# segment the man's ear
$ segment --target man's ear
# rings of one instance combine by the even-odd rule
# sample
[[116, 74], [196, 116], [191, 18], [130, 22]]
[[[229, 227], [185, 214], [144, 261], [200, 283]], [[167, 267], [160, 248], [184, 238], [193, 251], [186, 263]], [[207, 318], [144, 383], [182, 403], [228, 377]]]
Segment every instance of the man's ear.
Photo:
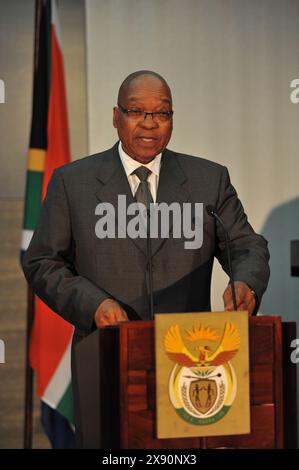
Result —
[[118, 121], [119, 113], [119, 109], [118, 107], [114, 107], [113, 110], [113, 126], [116, 128], [118, 128]]

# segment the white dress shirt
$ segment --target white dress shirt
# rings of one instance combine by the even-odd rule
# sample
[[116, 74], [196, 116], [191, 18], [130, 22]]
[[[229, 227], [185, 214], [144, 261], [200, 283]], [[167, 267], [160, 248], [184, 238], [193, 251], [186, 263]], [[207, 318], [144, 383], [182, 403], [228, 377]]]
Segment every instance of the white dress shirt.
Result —
[[156, 156], [152, 161], [147, 164], [142, 164], [125, 153], [122, 147], [121, 142], [119, 142], [118, 151], [125, 171], [128, 179], [129, 184], [131, 188], [134, 197], [140, 182], [140, 181], [137, 175], [133, 174], [134, 171], [141, 166], [145, 166], [147, 168], [152, 172], [148, 178], [149, 187], [154, 202], [156, 202], [157, 193], [159, 178], [161, 162], [161, 153]]

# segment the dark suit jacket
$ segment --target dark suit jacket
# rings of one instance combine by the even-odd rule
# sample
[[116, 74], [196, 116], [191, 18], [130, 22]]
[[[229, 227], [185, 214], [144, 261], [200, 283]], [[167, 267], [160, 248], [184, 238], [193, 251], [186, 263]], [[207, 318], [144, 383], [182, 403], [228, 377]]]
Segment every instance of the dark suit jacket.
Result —
[[[131, 318], [148, 319], [147, 272], [146, 241], [141, 239], [98, 239], [95, 233], [95, 225], [99, 217], [95, 215], [95, 207], [100, 202], [110, 202], [116, 207], [118, 194], [126, 195], [128, 204], [134, 201], [128, 181], [119, 157], [117, 143], [112, 149], [74, 162], [56, 170], [48, 187], [47, 195], [41, 209], [39, 222], [24, 259], [24, 270], [26, 278], [36, 294], [57, 313], [76, 327], [76, 336], [84, 336], [92, 331], [94, 315], [99, 304], [107, 297], [115, 298], [121, 303]], [[231, 237], [234, 278], [245, 282], [254, 289], [260, 302], [268, 282], [269, 272], [267, 243], [263, 237], [255, 233], [248, 222], [242, 206], [230, 181], [227, 169], [221, 165], [199, 158], [180, 154], [166, 149], [162, 156], [157, 202], [173, 203], [198, 202], [214, 206], [226, 225]], [[154, 308], [156, 312], [186, 312], [210, 310], [210, 283], [214, 256], [218, 258], [225, 271], [228, 270], [223, 231], [204, 210], [204, 230], [202, 247], [196, 250], [184, 248], [184, 239], [158, 239], [152, 241], [152, 254], [154, 286]]]

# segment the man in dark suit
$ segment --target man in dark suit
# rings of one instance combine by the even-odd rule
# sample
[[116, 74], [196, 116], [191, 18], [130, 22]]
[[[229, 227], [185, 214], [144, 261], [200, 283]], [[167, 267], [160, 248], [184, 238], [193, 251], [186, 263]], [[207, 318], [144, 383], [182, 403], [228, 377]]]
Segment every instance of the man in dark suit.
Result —
[[[146, 239], [128, 237], [99, 239], [94, 231], [98, 218], [94, 211], [99, 203], [110, 203], [116, 209], [119, 195], [126, 195], [127, 206], [134, 202], [141, 187], [154, 202], [171, 204], [176, 201], [182, 208], [185, 203], [202, 203], [213, 206], [223, 221], [230, 234], [233, 272], [235, 277], [237, 305], [239, 310], [248, 310], [249, 314], [256, 312], [268, 282], [269, 275], [267, 242], [252, 230], [225, 167], [203, 159], [177, 153], [166, 149], [172, 133], [173, 118], [171, 92], [165, 80], [154, 72], [142, 71], [131, 74], [120, 87], [117, 104], [113, 112], [113, 123], [121, 140], [111, 149], [64, 166], [56, 170], [48, 187], [47, 195], [41, 209], [40, 220], [24, 260], [24, 270], [26, 277], [36, 294], [56, 312], [75, 326], [74, 343], [97, 328], [136, 318], [150, 319], [148, 303], [149, 278]], [[204, 209], [203, 216], [203, 243], [200, 249], [185, 249], [185, 238], [158, 238], [152, 240], [152, 255], [154, 306], [156, 312], [210, 311], [210, 284], [214, 256], [218, 258], [224, 270], [228, 272], [224, 231]], [[233, 310], [231, 289], [229, 285], [223, 294], [225, 310]], [[138, 172], [140, 166], [146, 167], [144, 179]]]

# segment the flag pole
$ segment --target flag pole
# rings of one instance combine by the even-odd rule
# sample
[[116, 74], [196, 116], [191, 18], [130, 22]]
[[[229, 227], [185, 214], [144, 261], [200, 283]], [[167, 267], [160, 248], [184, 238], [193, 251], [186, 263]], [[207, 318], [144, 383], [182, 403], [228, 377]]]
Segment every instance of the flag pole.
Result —
[[[27, 307], [26, 332], [25, 375], [25, 388], [24, 419], [23, 442], [24, 449], [32, 449], [33, 425], [33, 370], [30, 365], [30, 339], [34, 317], [34, 295], [32, 290], [28, 285], [27, 290]], [[42, 16], [43, 0], [35, 0], [35, 24], [34, 47], [33, 74], [33, 85], [35, 81], [35, 75], [37, 70], [38, 62], [39, 40], [41, 16]]]
[[27, 317], [26, 340], [26, 353], [25, 376], [25, 397], [24, 430], [24, 439], [23, 441], [24, 445], [24, 449], [32, 449], [33, 422], [33, 370], [30, 365], [29, 357], [30, 343], [30, 337], [33, 323], [34, 315], [34, 295], [30, 287], [28, 285], [27, 292]]

